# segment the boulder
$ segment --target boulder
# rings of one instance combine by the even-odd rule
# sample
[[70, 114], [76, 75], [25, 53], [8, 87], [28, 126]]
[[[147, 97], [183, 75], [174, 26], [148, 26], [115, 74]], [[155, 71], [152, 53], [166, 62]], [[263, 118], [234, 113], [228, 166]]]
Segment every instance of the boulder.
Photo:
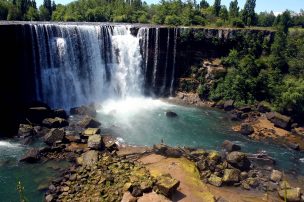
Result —
[[59, 141], [63, 141], [63, 140], [65, 136], [65, 131], [63, 129], [59, 129], [55, 128], [53, 129], [51, 129], [44, 137], [44, 142], [49, 145], [52, 145]]
[[56, 117], [54, 118], [48, 118], [44, 119], [42, 123], [43, 125], [44, 126], [50, 128], [60, 128], [65, 127], [69, 125], [68, 121], [62, 118]]
[[68, 116], [65, 110], [63, 109], [55, 109], [53, 112], [54, 117], [58, 117], [63, 119], [67, 119], [68, 117]]
[[142, 197], [138, 198], [137, 202], [170, 202], [172, 201], [168, 199], [164, 196], [160, 194], [158, 194], [154, 192], [150, 192], [150, 193], [145, 194], [144, 193]]
[[214, 186], [219, 187], [221, 186], [223, 182], [222, 180], [223, 179], [213, 174], [208, 178], [208, 183]]
[[162, 175], [157, 178], [157, 180], [156, 185], [160, 193], [166, 196], [167, 197], [171, 197], [173, 193], [174, 192], [175, 192], [178, 187], [180, 183], [179, 181], [173, 178], [169, 175]]
[[35, 148], [31, 148], [33, 149], [28, 150], [24, 156], [20, 159], [21, 162], [34, 163], [38, 162], [40, 159], [40, 153], [39, 149]]
[[84, 128], [98, 128], [101, 124], [100, 122], [93, 118], [91, 117], [87, 116], [83, 118], [79, 123], [80, 126]]
[[85, 166], [91, 166], [98, 162], [99, 157], [98, 156], [99, 152], [95, 150], [90, 150], [86, 152], [81, 155], [81, 157], [77, 158], [77, 163], [82, 165]]
[[230, 111], [234, 109], [234, 100], [228, 100], [224, 102], [224, 110], [226, 111]]
[[244, 107], [241, 107], [238, 109], [244, 113], [247, 113], [253, 110], [252, 109], [250, 106], [242, 106]]
[[270, 110], [272, 109], [268, 106], [270, 105], [264, 102], [262, 102], [258, 104], [257, 109], [259, 112], [264, 113], [272, 111]]
[[31, 107], [26, 111], [25, 116], [28, 121], [32, 123], [41, 124], [44, 119], [47, 118], [52, 117], [52, 112], [49, 108], [43, 107]]
[[292, 189], [288, 189], [279, 191], [279, 195], [283, 200], [286, 196], [287, 201], [290, 202], [300, 202], [301, 200], [301, 189], [299, 188], [290, 188]]
[[218, 161], [221, 159], [221, 156], [219, 152], [215, 151], [210, 151], [207, 158], [210, 160], [217, 162]]
[[89, 148], [97, 150], [102, 149], [104, 147], [101, 135], [96, 135], [98, 134], [94, 135], [93, 135], [88, 138], [88, 148]]
[[244, 171], [244, 170], [248, 170], [250, 167], [250, 162], [245, 154], [241, 152], [235, 151], [230, 153], [229, 153], [226, 158], [228, 163], [232, 165], [232, 166], [241, 170]]
[[276, 162], [275, 161], [275, 160], [264, 152], [261, 152], [257, 154], [248, 154], [247, 157], [250, 161], [253, 164], [257, 167], [265, 167], [274, 166]]
[[300, 149], [300, 145], [298, 143], [288, 142], [286, 144], [287, 147], [297, 151], [301, 150]]
[[270, 178], [273, 182], [277, 182], [281, 181], [281, 180], [283, 176], [282, 172], [281, 172], [277, 170], [273, 170], [271, 174]]
[[179, 116], [174, 112], [170, 111], [166, 111], [165, 113], [166, 117], [173, 118]]
[[23, 138], [24, 138], [35, 135], [36, 133], [36, 131], [35, 131], [33, 126], [25, 124], [20, 124], [19, 126], [18, 135]]
[[246, 136], [250, 135], [254, 132], [254, 128], [248, 123], [242, 123], [241, 125], [240, 132], [242, 135], [246, 135]]
[[299, 128], [294, 128], [290, 131], [295, 135], [299, 135], [298, 136], [304, 137], [304, 127], [297, 127]]
[[70, 109], [70, 114], [73, 115], [85, 115], [89, 116], [94, 117], [97, 115], [96, 110], [95, 111], [94, 107], [90, 106], [81, 106], [79, 107], [75, 107]]
[[97, 134], [100, 134], [100, 130], [101, 132], [100, 128], [87, 128], [83, 133], [83, 135], [87, 137], [90, 136]]
[[182, 156], [183, 155], [182, 151], [178, 148], [172, 147], [170, 147], [164, 144], [155, 144], [157, 145], [153, 145], [153, 150], [154, 148], [155, 153], [165, 156], [169, 157], [178, 158]]
[[54, 200], [54, 196], [52, 194], [48, 194], [45, 198], [45, 202], [53, 202]]
[[270, 112], [266, 114], [267, 119], [271, 121], [273, 124], [274, 122], [274, 126], [285, 129], [289, 129], [291, 124], [291, 118], [289, 117], [276, 112]]
[[238, 151], [242, 149], [241, 148], [240, 146], [235, 144], [232, 142], [228, 140], [225, 140], [222, 145], [222, 148], [228, 152]]
[[224, 171], [224, 175], [222, 179], [222, 180], [224, 183], [231, 184], [239, 182], [240, 178], [240, 171], [236, 169], [225, 169]]
[[118, 145], [113, 141], [109, 141], [111, 142], [106, 142], [105, 147], [109, 152], [116, 151], [118, 150]]

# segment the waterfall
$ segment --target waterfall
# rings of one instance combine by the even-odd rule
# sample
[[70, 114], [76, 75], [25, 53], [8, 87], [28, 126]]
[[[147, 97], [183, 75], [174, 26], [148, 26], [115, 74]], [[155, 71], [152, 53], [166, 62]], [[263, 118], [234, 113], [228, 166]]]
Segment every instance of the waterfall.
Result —
[[155, 30], [156, 34], [155, 32], [155, 38], [154, 55], [154, 59], [153, 72], [152, 87], [156, 88], [156, 80], [157, 72], [158, 64], [159, 48], [159, 28], [156, 28]]
[[162, 86], [161, 90], [161, 94], [164, 94], [165, 88], [166, 90], [167, 74], [168, 63], [169, 55], [170, 39], [170, 29], [167, 29], [167, 36], [166, 51], [165, 65], [164, 70], [164, 77]]
[[[149, 30], [151, 29], [144, 27], [146, 28], [141, 28], [139, 29], [137, 37], [141, 40], [142, 53], [144, 62], [144, 66], [143, 71], [144, 79], [146, 79], [147, 72], [148, 68], [149, 52]], [[146, 81], [147, 80], [143, 81], [146, 82]]]
[[139, 39], [131, 34], [128, 26], [117, 26], [113, 27], [105, 25], [61, 25], [39, 24], [32, 24], [33, 36], [32, 35], [33, 51], [37, 54], [33, 54], [34, 65], [40, 70], [36, 72], [36, 99], [47, 103], [52, 107], [62, 107], [66, 108], [103, 100], [109, 98], [113, 98], [140, 95], [142, 90], [143, 80], [141, 69], [142, 57], [140, 53]]
[[178, 35], [177, 31], [178, 31], [175, 27], [174, 30], [174, 39], [173, 54], [173, 58], [172, 73], [171, 77], [170, 92], [171, 97], [173, 94], [174, 87], [175, 71], [176, 55], [177, 38], [177, 33]]

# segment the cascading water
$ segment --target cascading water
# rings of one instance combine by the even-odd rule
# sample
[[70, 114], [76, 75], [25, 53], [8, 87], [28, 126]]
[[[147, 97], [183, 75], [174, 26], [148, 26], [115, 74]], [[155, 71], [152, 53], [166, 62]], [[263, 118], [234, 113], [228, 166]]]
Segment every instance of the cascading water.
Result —
[[34, 61], [36, 61], [36, 73], [37, 99], [45, 102], [54, 107], [69, 107], [107, 99], [117, 97], [123, 98], [129, 96], [136, 96], [141, 95], [141, 90], [143, 83], [141, 63], [142, 65], [142, 57], [140, 52], [139, 39], [131, 34], [128, 26], [118, 26], [112, 27], [108, 26], [86, 25], [45, 25], [33, 25], [33, 29], [35, 33], [35, 40], [33, 40], [33, 49], [36, 50]]
[[156, 87], [156, 83], [157, 71], [158, 64], [159, 50], [159, 28], [156, 28], [155, 30], [156, 34], [155, 32], [155, 39], [154, 52], [154, 56], [153, 73], [152, 86], [155, 87]]
[[174, 87], [175, 71], [176, 59], [177, 39], [178, 32], [176, 31], [178, 31], [175, 27], [174, 30], [174, 41], [173, 56], [172, 74], [171, 78], [170, 89], [170, 95], [172, 96], [174, 91]]

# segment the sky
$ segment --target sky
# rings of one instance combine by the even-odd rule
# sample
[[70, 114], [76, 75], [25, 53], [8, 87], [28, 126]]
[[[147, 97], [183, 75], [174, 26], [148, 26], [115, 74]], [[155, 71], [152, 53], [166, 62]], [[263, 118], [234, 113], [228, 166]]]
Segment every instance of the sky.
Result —
[[[304, 0], [256, 0], [256, 12], [268, 11], [281, 12], [285, 11], [286, 9], [298, 12], [301, 10], [299, 9], [304, 9]], [[57, 4], [61, 3], [62, 4], [66, 4], [74, 0], [55, 0], [56, 5]], [[222, 5], [226, 5], [228, 9], [230, 4], [231, 0], [222, 0]], [[241, 7], [242, 9], [244, 5], [246, 1], [247, 0], [238, 0], [240, 9]], [[153, 3], [157, 3], [160, 1], [158, 0], [143, 0], [145, 1], [149, 4]], [[43, 0], [36, 0], [38, 6], [42, 4]], [[214, 0], [207, 0], [211, 5], [214, 3]], [[201, 0], [195, 0], [198, 2]]]

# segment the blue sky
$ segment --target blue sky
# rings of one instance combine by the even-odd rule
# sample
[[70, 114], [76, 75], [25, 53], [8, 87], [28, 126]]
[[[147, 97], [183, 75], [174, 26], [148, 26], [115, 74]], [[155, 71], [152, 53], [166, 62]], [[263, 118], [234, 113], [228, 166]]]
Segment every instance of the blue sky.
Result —
[[[301, 8], [304, 9], [304, 0], [256, 0], [257, 4], [256, 8], [256, 12], [267, 11], [281, 12], [287, 9], [299, 12]], [[72, 1], [73, 0], [55, 0], [56, 4], [60, 3], [62, 4], [66, 4]], [[222, 5], [226, 5], [228, 8], [231, 1], [232, 0], [222, 0]], [[242, 9], [244, 5], [246, 0], [238, 0], [239, 4], [239, 5]], [[158, 0], [145, 0], [149, 4], [153, 3], [157, 3], [160, 1]], [[40, 5], [42, 4], [43, 0], [36, 0], [37, 4]], [[207, 0], [211, 5], [213, 4], [214, 0]], [[201, 0], [197, 0], [198, 3]]]

